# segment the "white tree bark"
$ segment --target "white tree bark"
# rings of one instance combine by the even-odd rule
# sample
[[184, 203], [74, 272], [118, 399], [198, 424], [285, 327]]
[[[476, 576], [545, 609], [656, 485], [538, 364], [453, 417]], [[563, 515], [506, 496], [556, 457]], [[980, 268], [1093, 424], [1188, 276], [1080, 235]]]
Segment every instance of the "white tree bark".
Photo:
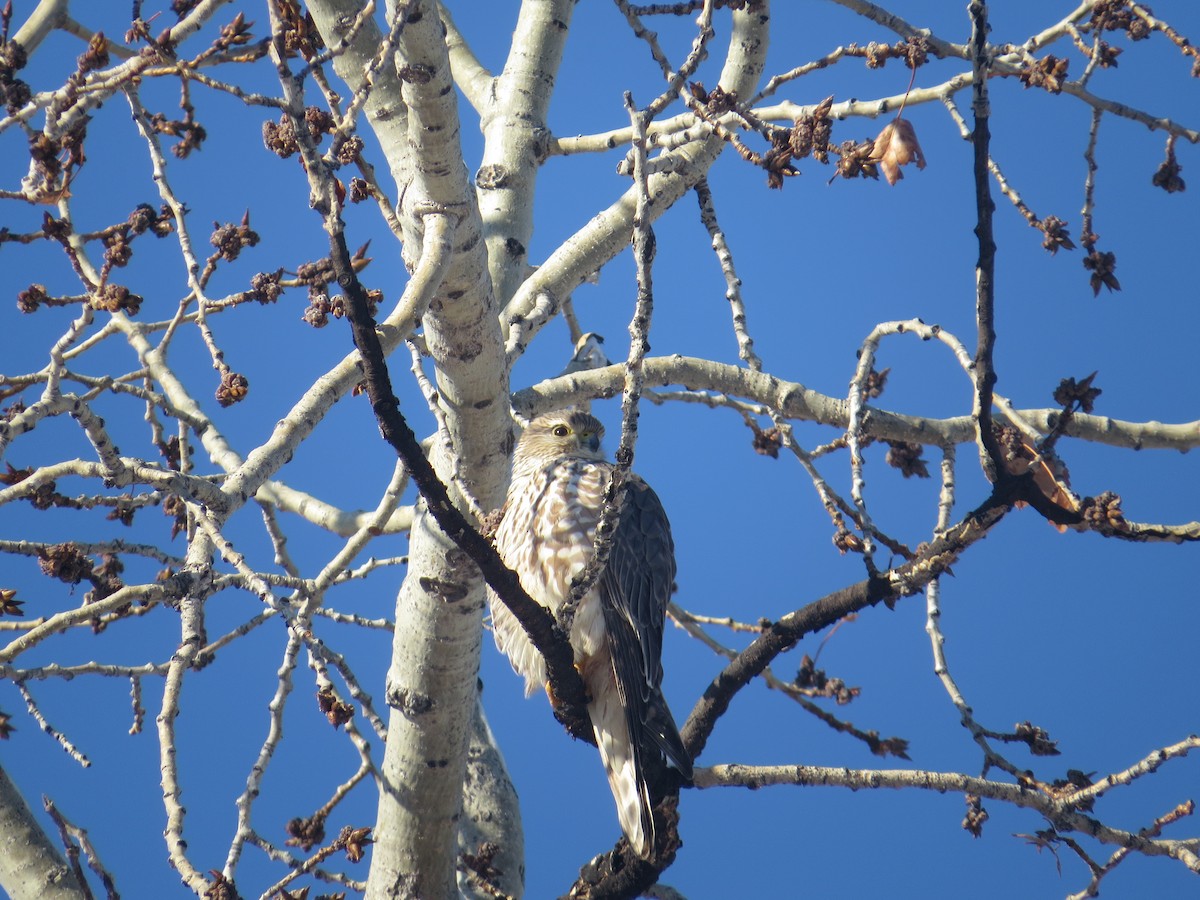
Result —
[[477, 703], [473, 717], [458, 843], [460, 861], [468, 854], [486, 861], [486, 871], [481, 875], [473, 875], [461, 865], [458, 882], [460, 891], [467, 897], [491, 898], [496, 895], [490, 889], [497, 889], [509, 897], [518, 898], [524, 894], [524, 838], [518, 797], [481, 705]]
[[[694, 391], [708, 391], [740, 398], [775, 409], [789, 419], [846, 427], [850, 419], [847, 402], [773, 375], [706, 359], [678, 356], [654, 357], [644, 360], [646, 386], [683, 385]], [[1067, 435], [1114, 447], [1187, 451], [1200, 446], [1200, 421], [1165, 423], [1156, 421], [1134, 422], [1088, 413], [1076, 413], [1064, 430]], [[522, 416], [530, 417], [592, 398], [617, 396], [623, 387], [624, 367], [614, 365], [547, 379], [515, 393], [513, 407]], [[873, 408], [868, 412], [872, 434], [878, 438], [935, 445], [956, 444], [974, 440], [974, 424], [969, 414], [942, 419], [910, 415]], [[1048, 431], [1062, 412], [1054, 408], [1016, 409], [1013, 414], [1040, 431]]]
[[525, 276], [529, 243], [533, 232], [533, 212], [537, 172], [546, 153], [545, 144], [549, 134], [545, 120], [576, 0], [527, 0], [522, 4], [508, 59], [481, 113], [485, 150], [476, 179], [494, 293], [501, 305], [508, 302]]
[[0, 767], [0, 884], [12, 900], [82, 900], [86, 896], [59, 851], [37, 822], [28, 806], [4, 770]]
[[[398, 598], [392, 660], [387, 679], [387, 700], [392, 707], [388, 740], [381, 769], [382, 786], [367, 897], [447, 897], [456, 891], [456, 846], [479, 656], [484, 595], [481, 579], [466, 557], [451, 544], [419, 506], [411, 535], [409, 572]], [[443, 30], [433, 2], [409, 5], [397, 53], [407, 125], [404, 148], [387, 147], [389, 155], [403, 150], [410, 157], [412, 178], [403, 189], [402, 219], [406, 236], [419, 234], [424, 215], [450, 215], [458, 222], [451, 239], [453, 255], [423, 321], [426, 344], [435, 364], [440, 402], [456, 459], [438, 441], [431, 460], [445, 483], [455, 482], [487, 510], [498, 505], [502, 497], [511, 432], [506, 399], [507, 385], [496, 310], [487, 273], [479, 214], [462, 159], [456, 103]], [[411, 238], [405, 249], [409, 260], [421, 257]]]

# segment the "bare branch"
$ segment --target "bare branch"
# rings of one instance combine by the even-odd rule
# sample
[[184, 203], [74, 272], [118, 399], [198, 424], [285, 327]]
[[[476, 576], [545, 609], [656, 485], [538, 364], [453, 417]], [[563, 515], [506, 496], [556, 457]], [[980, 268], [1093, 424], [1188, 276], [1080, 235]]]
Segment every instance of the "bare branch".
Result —
[[[1057, 830], [1081, 832], [1104, 843], [1132, 849], [1150, 856], [1166, 856], [1178, 860], [1193, 872], [1200, 874], [1200, 840], [1164, 840], [1106, 826], [1077, 811], [1072, 798], [1059, 800], [1028, 789], [1023, 785], [998, 782], [959, 774], [909, 770], [857, 770], [808, 766], [747, 766], [732, 764], [696, 769], [695, 787], [740, 786], [757, 788], [778, 784], [813, 786], [839, 786], [857, 790], [868, 787], [898, 789], [913, 788], [944, 793], [950, 791], [998, 800], [1020, 807], [1034, 810], [1049, 819]], [[1171, 749], [1186, 747], [1182, 753], [1200, 746], [1200, 741], [1192, 737]]]

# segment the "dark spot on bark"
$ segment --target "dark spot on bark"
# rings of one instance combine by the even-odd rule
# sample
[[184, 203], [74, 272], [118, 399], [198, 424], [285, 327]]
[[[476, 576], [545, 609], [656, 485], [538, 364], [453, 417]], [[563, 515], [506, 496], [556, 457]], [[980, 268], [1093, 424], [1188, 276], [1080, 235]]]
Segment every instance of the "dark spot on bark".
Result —
[[460, 360], [464, 362], [471, 362], [481, 354], [483, 350], [482, 344], [478, 342], [471, 342], [469, 343], [464, 343], [459, 349], [457, 354]]
[[427, 695], [404, 688], [388, 690], [386, 697], [389, 706], [396, 709], [410, 719], [414, 719], [431, 711], [434, 707], [434, 701]]
[[418, 64], [416, 65], [406, 65], [399, 69], [398, 74], [402, 80], [411, 83], [421, 85], [426, 84], [434, 77], [434, 70], [428, 66]]
[[496, 164], [483, 166], [477, 171], [475, 179], [476, 186], [482, 190], [487, 190], [501, 188], [507, 183], [509, 175], [508, 170], [504, 166]]
[[421, 576], [419, 583], [422, 589], [427, 593], [437, 597], [447, 603], [452, 603], [463, 599], [468, 593], [465, 586], [456, 582], [450, 582]]

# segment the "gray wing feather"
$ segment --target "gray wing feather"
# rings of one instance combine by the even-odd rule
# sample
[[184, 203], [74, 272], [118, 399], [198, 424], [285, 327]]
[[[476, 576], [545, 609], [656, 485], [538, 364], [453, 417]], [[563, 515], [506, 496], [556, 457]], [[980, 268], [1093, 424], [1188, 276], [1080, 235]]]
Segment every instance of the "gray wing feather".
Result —
[[640, 762], [651, 749], [659, 751], [690, 782], [692, 766], [660, 688], [663, 675], [661, 655], [665, 614], [676, 572], [673, 542], [666, 513], [655, 492], [639, 478], [631, 474], [624, 485], [625, 500], [613, 540], [609, 558], [598, 584], [615, 678], [643, 778], [644, 769]]

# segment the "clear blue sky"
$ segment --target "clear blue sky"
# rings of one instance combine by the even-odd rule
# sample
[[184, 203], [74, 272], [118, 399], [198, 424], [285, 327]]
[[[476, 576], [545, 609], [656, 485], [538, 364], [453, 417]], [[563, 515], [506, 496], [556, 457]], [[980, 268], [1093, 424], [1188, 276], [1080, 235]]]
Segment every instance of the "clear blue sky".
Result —
[[[1025, 509], [970, 551], [942, 586], [949, 663], [981, 723], [999, 732], [1027, 719], [1049, 731], [1064, 754], [1053, 761], [1009, 754], [1048, 779], [1072, 769], [1107, 774], [1200, 730], [1195, 646], [1200, 627], [1194, 546], [1140, 546], [1055, 530]], [[727, 152], [709, 179], [743, 286], [754, 347], [774, 375], [844, 397], [860, 343], [877, 322], [920, 316], [974, 346], [974, 219], [970, 147], [939, 103], [909, 110], [929, 163], [897, 184], [837, 180], [810, 159], [780, 192], [766, 189], [764, 175]], [[997, 389], [1019, 407], [1047, 408], [1059, 379], [1098, 371], [1098, 413], [1132, 421], [1192, 422], [1200, 418], [1193, 382], [1200, 309], [1195, 267], [1199, 155], [1182, 140], [1176, 151], [1192, 190], [1169, 196], [1149, 183], [1163, 156], [1164, 135], [1109, 115], [1101, 123], [1095, 229], [1117, 257], [1122, 292], [1093, 298], [1078, 250], [1052, 257], [1007, 200], [997, 196]], [[1038, 816], [991, 802], [982, 839], [963, 832], [960, 796], [787, 788], [687, 792], [682, 803], [684, 849], [664, 880], [689, 897], [1062, 897], [1087, 885], [1086, 868], [1064, 848], [1060, 863], [1015, 837], [1047, 827]], [[786, 613], [864, 576], [860, 558], [840, 555], [811, 483], [793, 459], [757, 457], [737, 414], [690, 405], [643, 406], [636, 467], [658, 490], [673, 521], [680, 566], [678, 603], [695, 612], [753, 621]], [[880, 760], [758, 683], [744, 690], [698, 761], [918, 768], [979, 774], [981, 759], [934, 674], [919, 596], [845, 624], [821, 651], [820, 665], [863, 692], [852, 705], [831, 710], [859, 727], [909, 739], [912, 761]], [[0, 760], [33, 803], [44, 792], [91, 835], [127, 898], [184, 896], [166, 861], [153, 722], [161, 685], [145, 681], [146, 733], [131, 738], [127, 681], [33, 682], [41, 708], [95, 763], [84, 772], [37, 728], [12, 685], [0, 685], [0, 706], [20, 729], [0, 749]], [[486, 638], [482, 668], [486, 707], [524, 805], [529, 898], [563, 893], [583, 861], [610, 847], [619, 832], [595, 749], [567, 739], [541, 698], [523, 700], [520, 681]], [[263, 150], [259, 127], [271, 114], [195, 88], [192, 96], [209, 136], [202, 151], [169, 168], [197, 240], [248, 210], [263, 242], [214, 278], [213, 295], [244, 289], [251, 274], [320, 257], [326, 246], [299, 167]], [[233, 646], [190, 683], [179, 725], [190, 856], [200, 869], [221, 868], [237, 814], [233, 804], [263, 738], [285, 635], [277, 622]], [[248, 306], [214, 321], [229, 363], [251, 379], [248, 401], [216, 415], [220, 426], [245, 453], [351, 343], [343, 321], [317, 332], [299, 320], [306, 299], [295, 290], [275, 307]], [[994, 156], [1035, 213], [1063, 217], [1079, 244], [1089, 109], [1076, 100], [992, 81]], [[656, 224], [654, 355], [681, 354], [738, 363], [723, 280], [690, 196]], [[558, 136], [623, 127], [622, 91], [644, 104], [659, 89], [656, 66], [608, 3], [579, 4], [549, 124]], [[1192, 521], [1200, 508], [1195, 456], [1062, 443], [1076, 493], [1120, 492], [1129, 519], [1159, 524]], [[362, 400], [345, 400], [286, 472], [289, 482], [350, 509], [375, 505], [392, 463]], [[324, 803], [333, 782], [307, 774], [316, 766], [349, 775], [355, 755], [307, 701], [312, 681], [301, 667], [283, 749], [266, 780], [255, 823], [278, 842], [285, 822]], [[79, 226], [98, 229], [155, 197], [145, 153], [119, 96], [96, 113], [73, 203]], [[57, 248], [0, 247], [0, 348], [6, 373], [37, 371], [71, 314], [61, 309], [20, 316], [14, 295], [35, 280], [62, 294], [79, 289]], [[625, 189], [616, 150], [601, 157], [551, 158], [542, 174], [530, 261], [537, 263]], [[1200, 81], [1188, 77], [1190, 62], [1161, 36], [1125, 47], [1118, 69], [1095, 74], [1093, 91], [1200, 128]], [[901, 336], [884, 342], [879, 363], [892, 369], [880, 407], [930, 417], [970, 413], [971, 387], [946, 347]], [[777, 2], [768, 73], [779, 73], [851, 42], [894, 41], [894, 35], [829, 2]], [[137, 664], [168, 659], [179, 630], [165, 613], [100, 636], [67, 636], [20, 659], [23, 665], [92, 660]], [[904, 479], [868, 448], [867, 494], [876, 523], [911, 546], [928, 539], [936, 513], [937, 483]], [[1096, 811], [1108, 823], [1137, 830], [1197, 792], [1200, 762], [1193, 757], [1104, 799]], [[623, 358], [635, 287], [628, 253], [574, 295], [583, 328], [605, 334], [611, 358]], [[849, 59], [785, 87], [778, 96], [803, 103], [901, 94], [910, 73], [895, 60], [876, 72]], [[186, 290], [174, 238], [146, 246], [123, 278], [147, 300], [141, 319], [164, 318]], [[111, 539], [118, 528], [98, 513], [37, 513], [23, 505], [0, 510], [0, 539]], [[668, 699], [681, 722], [723, 661], [670, 626], [664, 653]], [[1174, 860], [1131, 858], [1101, 885], [1104, 898], [1192, 897], [1199, 882]], [[347, 209], [351, 244], [373, 239], [367, 281], [393, 303], [405, 279], [396, 246], [367, 204]], [[326, 635], [381, 707], [389, 636], [326, 625]], [[489, 68], [502, 66], [516, 3], [455, 12], [461, 29]], [[18, 467], [88, 452], [72, 423], [49, 422], [13, 444], [5, 460]], [[0, 558], [0, 586], [17, 587], [31, 617], [75, 603], [28, 560]], [[1072, 2], [993, 3], [993, 41], [1019, 42], [1075, 7]], [[514, 371], [514, 390], [557, 373], [571, 352], [564, 324], [553, 322]], [[891, 10], [955, 43], [968, 40], [965, 3], [893, 2]], [[399, 570], [390, 570], [330, 598], [338, 608], [372, 617], [390, 616]], [[56, 34], [26, 72], [36, 90], [59, 84], [83, 45]], [[172, 355], [204, 403], [217, 383], [198, 337], [182, 335]], [[339, 543], [285, 516], [292, 556], [312, 575]], [[127, 455], [154, 457], [142, 424], [125, 405], [100, 403]], [[246, 508], [229, 532], [258, 566], [272, 560], [256, 510]], [[254, 614], [256, 598], [227, 591], [209, 604], [211, 635]], [[0, 189], [14, 190], [24, 170], [25, 140], [13, 128], [0, 135]], [[969, 445], [960, 448], [958, 516], [987, 492]], [[1154, 12], [1200, 41], [1200, 9], [1188, 0], [1159, 0]], [[374, 794], [358, 789], [329, 828], [374, 822]], [[238, 875], [244, 897], [278, 876], [249, 848]], [[402, 358], [393, 369], [418, 431], [431, 425]], [[0, 222], [16, 232], [39, 228], [42, 210], [4, 201]], [[131, 353], [116, 345], [90, 359], [88, 373], [132, 369]], [[149, 509], [117, 537], [161, 540], [160, 513]], [[720, 13], [711, 57], [697, 77], [711, 87], [727, 37], [728, 13]], [[654, 22], [673, 61], [691, 41], [682, 23]], [[481, 146], [473, 113], [462, 103], [466, 167], [477, 168]], [[176, 117], [177, 89], [147, 82], [143, 102]], [[849, 497], [849, 469], [844, 452], [820, 463], [833, 488]], [[884, 120], [836, 123], [834, 141], [874, 137]], [[791, 679], [802, 653], [816, 654], [822, 634], [777, 660], [775, 675]], [[917, 86], [937, 84], [962, 67], [938, 61], [918, 72]], [[838, 436], [832, 430], [799, 424], [796, 435], [809, 450]], [[615, 445], [620, 413], [614, 401], [597, 407]], [[372, 544], [373, 555], [403, 554], [407, 541], [392, 537]], [[1084, 59], [1064, 42], [1051, 49], [1081, 71]], [[59, 484], [67, 495], [91, 490], [78, 481]], [[741, 646], [745, 637], [713, 630], [720, 641]], [[248, 12], [262, 34], [266, 9]], [[1167, 835], [1197, 834], [1187, 820]]]

